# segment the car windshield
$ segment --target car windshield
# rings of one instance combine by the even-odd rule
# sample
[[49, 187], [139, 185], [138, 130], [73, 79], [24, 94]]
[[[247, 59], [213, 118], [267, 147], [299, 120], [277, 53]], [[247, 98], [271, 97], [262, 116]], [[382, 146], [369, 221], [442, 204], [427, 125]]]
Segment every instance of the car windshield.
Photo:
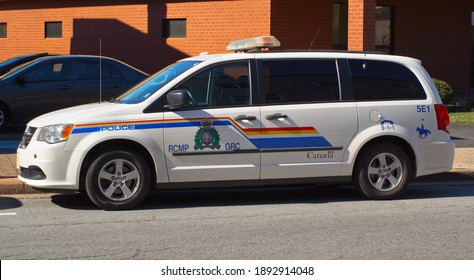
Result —
[[203, 61], [185, 60], [187, 61], [181, 61], [171, 65], [163, 69], [154, 75], [132, 88], [128, 91], [119, 97], [118, 97], [116, 101], [127, 104], [136, 104], [141, 102], [145, 100], [151, 96], [169, 82], [184, 72]]
[[2, 75], [0, 75], [0, 79], [8, 78], [9, 77], [16, 74], [17, 71], [28, 66], [28, 65], [32, 64], [36, 62], [36, 60], [31, 61], [27, 62], [26, 62], [22, 64], [18, 65], [11, 69], [6, 73]]
[[24, 57], [15, 57], [8, 59], [2, 62], [0, 62], [0, 67], [3, 67], [8, 65], [12, 63], [14, 63], [19, 60], [23, 58]]

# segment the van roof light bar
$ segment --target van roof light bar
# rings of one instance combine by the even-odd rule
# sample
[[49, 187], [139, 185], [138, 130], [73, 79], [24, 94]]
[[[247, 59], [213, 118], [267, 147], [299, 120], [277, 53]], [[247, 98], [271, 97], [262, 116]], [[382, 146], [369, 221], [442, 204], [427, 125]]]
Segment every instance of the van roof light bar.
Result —
[[227, 51], [241, 52], [245, 52], [250, 50], [254, 50], [267, 48], [269, 49], [277, 47], [281, 46], [280, 45], [280, 41], [278, 40], [273, 36], [259, 36], [261, 37], [250, 38], [231, 42], [227, 47]]

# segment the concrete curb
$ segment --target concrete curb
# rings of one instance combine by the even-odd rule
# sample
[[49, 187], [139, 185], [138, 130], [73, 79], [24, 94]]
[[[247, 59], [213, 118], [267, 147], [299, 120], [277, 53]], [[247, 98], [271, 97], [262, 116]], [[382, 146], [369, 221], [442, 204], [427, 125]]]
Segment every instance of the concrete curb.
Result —
[[40, 192], [35, 190], [31, 187], [24, 184], [16, 178], [0, 178], [0, 195], [21, 194], [25, 194], [42, 193]]

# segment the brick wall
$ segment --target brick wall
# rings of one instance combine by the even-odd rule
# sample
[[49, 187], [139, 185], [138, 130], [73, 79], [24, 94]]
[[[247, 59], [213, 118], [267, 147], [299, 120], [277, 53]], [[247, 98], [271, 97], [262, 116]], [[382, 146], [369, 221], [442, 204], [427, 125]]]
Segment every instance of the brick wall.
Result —
[[166, 14], [167, 18], [186, 18], [187, 22], [187, 39], [166, 39], [167, 44], [188, 55], [196, 55], [202, 52], [221, 53], [225, 52], [226, 46], [232, 41], [240, 39], [265, 35], [269, 35], [270, 31], [270, 0], [245, 0], [241, 1], [181, 1], [171, 2], [166, 4]]
[[[7, 22], [7, 38], [0, 39], [0, 61], [10, 57], [29, 53], [46, 52], [61, 54], [99, 54], [99, 37], [102, 43], [102, 55], [116, 58], [126, 62], [147, 72], [154, 72], [178, 59], [206, 51], [217, 53], [222, 53], [229, 42], [233, 40], [270, 34], [270, 0], [214, 1], [184, 1], [102, 0], [98, 1], [82, 0], [71, 0], [65, 1], [51, 0], [41, 2], [41, 6], [37, 1], [0, 1], [0, 22]], [[187, 22], [187, 37], [182, 39], [162, 39], [162, 23], [165, 18], [185, 18]], [[63, 38], [44, 38], [44, 21], [63, 21]]]
[[332, 0], [295, 0], [291, 1], [283, 0], [272, 0], [271, 11], [271, 34], [280, 40], [282, 49], [308, 49], [313, 41], [312, 49], [332, 49], [332, 21], [333, 13]]
[[[332, 45], [332, 2], [343, 3], [348, 0], [239, 0], [231, 1], [209, 0], [205, 1], [177, 0], [158, 0], [152, 1], [136, 0], [51, 0], [38, 2], [29, 0], [15, 1], [0, 1], [0, 22], [7, 22], [8, 38], [0, 38], [0, 60], [27, 53], [44, 52], [63, 54], [99, 54], [99, 38], [102, 38], [102, 54], [122, 60], [147, 72], [153, 72], [178, 59], [206, 51], [213, 53], [223, 53], [227, 44], [233, 40], [270, 34], [275, 36], [282, 42], [282, 49], [307, 49], [316, 35], [312, 49], [330, 49]], [[421, 59], [431, 75], [450, 82], [456, 89], [467, 89], [470, 83], [471, 39], [470, 15], [474, 8], [474, 0], [451, 0], [448, 5], [445, 0], [377, 0], [376, 5], [392, 5], [394, 10], [393, 28], [395, 33], [392, 39], [395, 54], [410, 56]], [[187, 36], [183, 39], [162, 39], [162, 23], [164, 18], [187, 18]], [[63, 21], [63, 39], [44, 39], [44, 21]], [[348, 33], [363, 32], [363, 27], [357, 26]], [[354, 49], [367, 49], [367, 47], [350, 47]], [[349, 0], [355, 3], [363, 0]]]
[[[97, 1], [77, 0], [75, 1], [43, 1], [40, 6], [37, 1], [10, 1], [0, 2], [0, 21], [7, 22], [8, 35], [6, 39], [0, 40], [0, 60], [13, 56], [38, 52], [47, 52], [57, 54], [99, 54], [99, 38], [102, 37], [102, 45], [103, 55], [115, 57], [140, 68], [141, 60], [135, 58], [137, 54], [120, 52], [125, 49], [133, 50], [125, 40], [133, 39], [146, 36], [148, 27], [147, 4], [131, 4], [126, 1], [113, 0], [109, 1], [101, 1], [97, 5]], [[62, 21], [62, 38], [45, 38], [44, 25], [45, 21]]]
[[358, 51], [373, 51], [375, 48], [375, 0], [348, 0], [348, 49]]
[[167, 43], [188, 54], [197, 54], [202, 51], [223, 52], [228, 43], [234, 40], [265, 35], [273, 35], [281, 41], [283, 49], [307, 49], [316, 34], [316, 38], [312, 49], [330, 49], [332, 45], [332, 0], [295, 0], [291, 1], [285, 0], [243, 0], [239, 1], [195, 1], [170, 3], [166, 5], [168, 18], [187, 18], [188, 22], [193, 22], [193, 25], [188, 24], [188, 39], [167, 39]]
[[[474, 0], [452, 0], [448, 2], [443, 0], [431, 0], [427, 1], [411, 0], [376, 0], [376, 5], [392, 6], [394, 11], [393, 26], [394, 35], [391, 39], [394, 54], [414, 57], [420, 59], [431, 75], [447, 81], [457, 90], [467, 90], [470, 86], [471, 64], [471, 11], [474, 11]], [[351, 34], [364, 31], [361, 26], [353, 25], [357, 27], [347, 31]], [[334, 0], [334, 3], [340, 3], [357, 2], [362, 0]], [[363, 50], [358, 46], [351, 45], [350, 50]]]
[[394, 35], [392, 39], [395, 54], [410, 56], [420, 59], [431, 75], [447, 81], [455, 88], [459, 90], [466, 90], [470, 85], [471, 37], [471, 13], [474, 7], [474, 0], [452, 0], [448, 2], [443, 0], [418, 1], [408, 0], [377, 1], [377, 5], [392, 5], [394, 10]]

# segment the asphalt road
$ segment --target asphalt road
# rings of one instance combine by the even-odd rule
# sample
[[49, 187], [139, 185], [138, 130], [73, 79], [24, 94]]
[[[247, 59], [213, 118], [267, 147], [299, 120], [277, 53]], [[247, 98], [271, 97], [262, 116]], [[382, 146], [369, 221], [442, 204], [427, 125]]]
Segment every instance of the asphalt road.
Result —
[[47, 198], [18, 200], [12, 197], [0, 197], [0, 259], [241, 259], [474, 259], [474, 184], [458, 185], [412, 185], [401, 199], [392, 201], [371, 201], [363, 199], [354, 189], [348, 186], [319, 189], [308, 187], [295, 187], [258, 189], [180, 191], [156, 193], [149, 197], [140, 209], [132, 211], [107, 212], [98, 209], [81, 195], [56, 195]]
[[457, 124], [451, 124], [449, 127], [451, 138], [455, 141], [456, 147], [460, 148], [465, 147], [474, 147], [474, 126]]

